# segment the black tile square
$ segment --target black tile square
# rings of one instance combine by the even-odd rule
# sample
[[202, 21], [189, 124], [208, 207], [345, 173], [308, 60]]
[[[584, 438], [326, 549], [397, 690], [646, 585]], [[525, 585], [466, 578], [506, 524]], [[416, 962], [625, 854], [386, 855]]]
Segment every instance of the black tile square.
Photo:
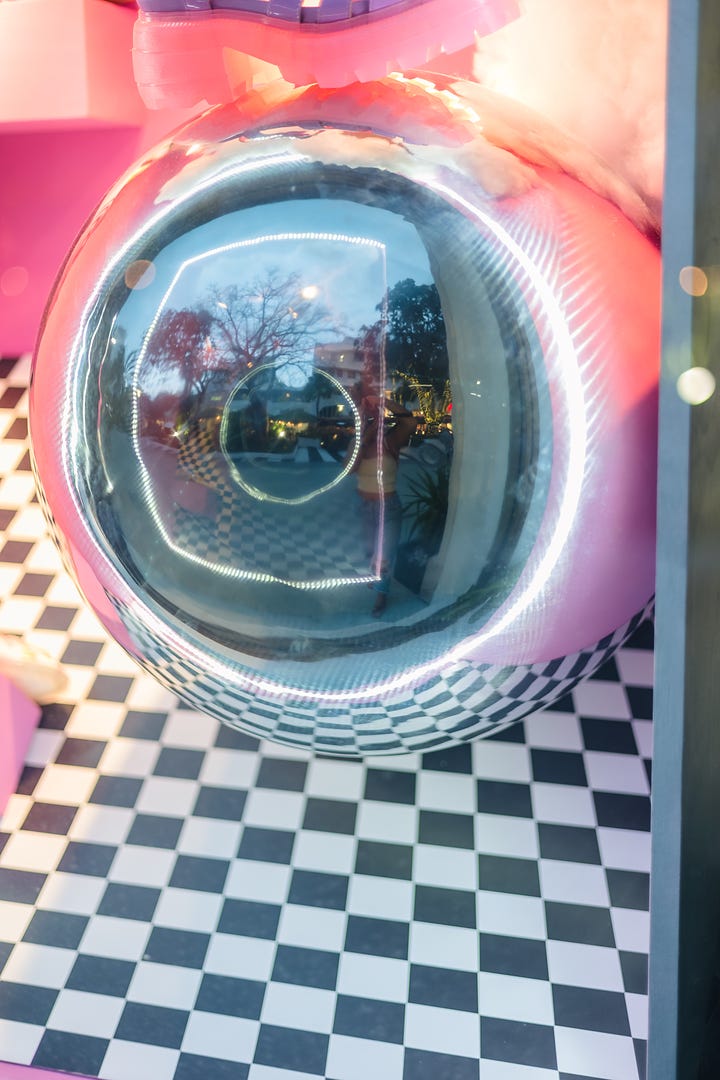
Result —
[[125, 998], [136, 968], [135, 962], [84, 954], [80, 953], [76, 960], [66, 983], [66, 988], [96, 993], [101, 986], [103, 994]]
[[106, 877], [115, 856], [117, 849], [113, 846], [86, 842], [70, 841], [56, 869], [68, 873], [75, 873], [92, 876]]
[[295, 832], [246, 826], [243, 832], [238, 852], [238, 857], [245, 859], [275, 863], [290, 864], [295, 836]]
[[182, 1043], [189, 1014], [182, 1010], [127, 1001], [115, 1033], [115, 1038], [135, 1042], [178, 1049]]
[[306, 906], [332, 909], [344, 911], [346, 903], [349, 879], [347, 875], [325, 873], [297, 869], [293, 871], [288, 898], [288, 903]]
[[203, 764], [205, 756], [204, 751], [182, 748], [162, 747], [153, 771], [153, 775], [186, 779], [197, 779]]
[[141, 779], [137, 778], [108, 775], [100, 775], [89, 799], [89, 803], [129, 808], [132, 808], [135, 804], [143, 783]]
[[29, 449], [25, 451], [20, 460], [15, 467], [16, 472], [32, 472], [32, 464]]
[[97, 661], [98, 657], [104, 646], [102, 642], [79, 640], [71, 640], [68, 644], [61, 658], [61, 662], [65, 664], [93, 667]]
[[340, 994], [337, 999], [333, 1031], [338, 1034], [398, 1044], [403, 1044], [405, 1007], [401, 1004]]
[[80, 766], [92, 768], [96, 768], [106, 748], [106, 742], [100, 740], [68, 737], [62, 745], [56, 759], [57, 764]]
[[32, 1065], [39, 1068], [57, 1069], [61, 1065], [64, 1070], [70, 1070], [75, 1074], [96, 1076], [99, 1072], [109, 1044], [109, 1040], [101, 1038], [70, 1033], [57, 1030], [45, 1030], [32, 1061]]
[[17, 793], [24, 795], [32, 795], [38, 782], [44, 771], [44, 767], [24, 766], [21, 772], [17, 787]]
[[437, 1007], [477, 1013], [478, 1005], [477, 977], [475, 973], [422, 965], [412, 964], [410, 972], [409, 1002]]
[[634, 1038], [633, 1043], [638, 1071], [639, 1077], [646, 1077], [647, 1073], [647, 1041], [639, 1038]]
[[75, 608], [53, 605], [48, 605], [43, 611], [35, 626], [36, 629], [41, 629], [59, 631], [66, 631], [70, 626], [77, 613], [77, 609]]
[[330, 990], [335, 990], [339, 959], [338, 954], [328, 951], [304, 948], [279, 944], [277, 950], [272, 975], [273, 981], [313, 987]]
[[465, 744], [427, 753], [421, 755], [421, 767], [428, 770], [467, 774], [472, 774], [472, 750], [470, 744]]
[[479, 1070], [480, 1064], [476, 1059], [467, 1057], [406, 1048], [404, 1056], [404, 1063], [402, 1080], [479, 1080], [480, 1075]]
[[368, 800], [414, 805], [416, 789], [416, 776], [414, 772], [367, 767], [364, 796]]
[[43, 597], [55, 579], [55, 575], [30, 572], [26, 572], [14, 590], [14, 595], [34, 597]]
[[495, 856], [480, 854], [478, 858], [479, 874], [479, 888], [486, 891], [504, 892], [529, 896], [540, 896], [540, 887], [537, 861], [528, 859]]
[[275, 940], [282, 906], [258, 902], [227, 898], [224, 902], [218, 926], [218, 932], [235, 935], [271, 940]]
[[24, 984], [6, 982], [0, 982], [0, 1019], [17, 1021], [30, 1024], [45, 1025], [53, 1008], [58, 994], [58, 990]]
[[0, 867], [0, 901], [8, 901], [27, 904], [34, 904], [46, 880], [46, 874]]
[[109, 675], [97, 675], [86, 697], [91, 700], [98, 700], [116, 703], [121, 703], [125, 701], [135, 679], [129, 677]]
[[149, 887], [109, 882], [98, 908], [98, 914], [109, 916], [139, 920], [146, 922], [151, 922], [156, 907], [162, 890]]
[[249, 1073], [249, 1064], [185, 1053], [181, 1053], [175, 1071], [173, 1080], [247, 1080]]
[[175, 849], [184, 823], [183, 819], [153, 814], [137, 814], [129, 831], [126, 842], [130, 844], [167, 849]]
[[480, 933], [480, 970], [483, 971], [526, 978], [533, 978], [545, 981], [549, 979], [545, 942], [538, 940]]
[[194, 1009], [210, 1013], [242, 1017], [256, 1020], [260, 1018], [266, 984], [260, 981], [209, 974], [204, 974]]
[[6, 530], [16, 515], [17, 511], [15, 508], [8, 508], [2, 507], [0, 510], [0, 532]]
[[654, 616], [651, 615], [636, 629], [628, 640], [623, 644], [623, 648], [645, 649], [652, 650], [654, 646]]
[[552, 985], [555, 1025], [590, 1031], [597, 1031], [612, 1034], [630, 1036], [630, 1031], [624, 994], [610, 991], [562, 985]]
[[525, 818], [532, 818], [533, 814], [530, 785], [521, 783], [485, 780], [479, 779], [477, 783], [477, 804], [478, 812]]
[[636, 755], [638, 750], [632, 726], [629, 722], [596, 718], [580, 717], [584, 745], [587, 750], [611, 753], [622, 753]]
[[625, 689], [628, 699], [631, 713], [634, 719], [653, 720], [653, 689], [650, 687], [644, 687], [626, 686]]
[[409, 927], [407, 923], [391, 920], [378, 919], [362, 916], [350, 915], [347, 922], [345, 951], [394, 958], [407, 959], [408, 953]]
[[303, 825], [305, 829], [350, 835], [354, 834], [356, 821], [357, 803], [341, 800], [310, 797], [307, 801]]
[[241, 789], [201, 786], [192, 815], [196, 816], [219, 819], [229, 821], [239, 821], [243, 813], [247, 797], [247, 792]]
[[14, 386], [10, 386], [5, 389], [0, 398], [0, 409], [11, 410], [15, 408], [26, 391], [24, 387]]
[[30, 552], [34, 546], [34, 542], [13, 540], [9, 540], [4, 543], [0, 549], [0, 562], [11, 564], [22, 565], [24, 564]]
[[650, 832], [650, 800], [649, 796], [619, 794], [594, 791], [593, 795], [598, 823], [599, 826]]
[[0, 973], [3, 970], [14, 948], [14, 944], [6, 941], [0, 941]]
[[545, 823], [539, 823], [538, 828], [541, 857], [545, 859], [600, 865], [601, 860], [596, 831], [592, 828], [579, 826], [568, 826]]
[[517, 721], [485, 737], [483, 741], [487, 739], [491, 741], [502, 742], [517, 744], [522, 744], [526, 742], [525, 726], [523, 721]]
[[412, 880], [413, 854], [413, 848], [409, 845], [396, 844], [377, 841], [359, 840], [358, 844], [355, 868], [355, 872], [359, 874], [406, 880]]
[[146, 947], [144, 959], [153, 962], [198, 969], [202, 968], [209, 943], [210, 935], [205, 933], [167, 928], [155, 926], [152, 931]]
[[421, 810], [419, 825], [419, 841], [426, 844], [457, 848], [473, 849], [474, 845], [473, 819], [471, 815]]
[[260, 1030], [254, 1056], [254, 1062], [274, 1067], [313, 1075], [324, 1076], [329, 1040], [328, 1035], [262, 1024]]
[[70, 949], [77, 949], [89, 921], [88, 917], [79, 915], [39, 909], [34, 914], [23, 936], [23, 940], [28, 942]]
[[587, 779], [582, 754], [568, 751], [547, 750], [531, 748], [531, 757], [533, 778], [536, 782], [553, 783], [578, 786], [587, 786]]
[[6, 440], [23, 441], [28, 438], [28, 420], [24, 417], [16, 417], [2, 438]]
[[65, 730], [73, 710], [72, 706], [64, 705], [57, 703], [51, 703], [42, 707], [40, 725], [43, 729], [60, 731]]
[[614, 656], [607, 660], [588, 677], [594, 681], [607, 681], [617, 683], [621, 682], [619, 671]]
[[530, 1066], [536, 1068], [557, 1069], [557, 1062], [553, 1027], [548, 1026], [487, 1017], [481, 1017], [481, 1045], [483, 1058]]
[[546, 901], [545, 905], [548, 935], [549, 939], [610, 947], [616, 947], [609, 909], [582, 905]]
[[77, 807], [68, 805], [38, 802], [34, 802], [31, 806], [22, 826], [23, 830], [42, 832], [60, 835], [66, 835], [77, 813]]
[[152, 741], [157, 741], [160, 737], [167, 721], [167, 713], [133, 710], [129, 710], [119, 731], [119, 735], [126, 738], [141, 739]]
[[475, 893], [466, 890], [448, 889], [432, 886], [416, 885], [415, 890], [413, 919], [417, 921], [470, 928], [476, 928], [476, 900]]
[[648, 958], [646, 954], [626, 951], [620, 951], [619, 955], [625, 993], [648, 994]]
[[613, 907], [634, 909], [645, 911], [649, 910], [649, 899], [650, 875], [644, 872], [607, 869], [606, 872], [611, 903]]
[[239, 750], [256, 751], [260, 745], [260, 740], [254, 737], [233, 728], [227, 724], [220, 723], [217, 734], [213, 745], [218, 748], [225, 748]]
[[7, 379], [10, 375], [18, 362], [19, 358], [18, 356], [10, 356], [6, 357], [0, 357], [0, 379]]
[[188, 889], [211, 893], [222, 893], [230, 864], [227, 860], [186, 855], [178, 855], [169, 884], [172, 887]]
[[300, 760], [273, 758], [262, 758], [256, 782], [257, 787], [300, 792], [304, 790], [307, 771], [307, 763]]

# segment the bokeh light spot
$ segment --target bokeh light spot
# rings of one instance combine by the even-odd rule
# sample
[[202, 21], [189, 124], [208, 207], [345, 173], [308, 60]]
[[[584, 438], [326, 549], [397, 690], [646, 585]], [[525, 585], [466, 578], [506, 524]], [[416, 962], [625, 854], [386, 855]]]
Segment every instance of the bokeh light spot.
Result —
[[0, 277], [0, 290], [5, 296], [12, 297], [21, 295], [27, 287], [29, 279], [29, 275], [27, 269], [22, 266], [13, 266], [6, 269]]
[[676, 385], [678, 394], [682, 400], [691, 405], [701, 404], [709, 399], [714, 393], [716, 386], [715, 376], [705, 367], [693, 367], [683, 372], [679, 377]]
[[688, 295], [697, 297], [705, 294], [708, 287], [708, 279], [706, 273], [702, 268], [694, 266], [685, 266], [680, 270], [679, 277], [679, 282], [681, 287]]
[[142, 289], [150, 285], [154, 279], [156, 274], [156, 270], [154, 264], [148, 260], [141, 259], [133, 262], [126, 268], [124, 277], [127, 287], [131, 289]]

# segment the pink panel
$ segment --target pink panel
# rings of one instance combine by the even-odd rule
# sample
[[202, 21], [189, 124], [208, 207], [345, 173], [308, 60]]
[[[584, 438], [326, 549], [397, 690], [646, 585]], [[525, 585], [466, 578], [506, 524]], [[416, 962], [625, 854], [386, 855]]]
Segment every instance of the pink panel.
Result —
[[0, 1062], [0, 1080], [73, 1080], [77, 1075], [35, 1068], [27, 1066], [23, 1066]]
[[[40, 717], [40, 707], [31, 701], [7, 679], [0, 676], [0, 813], [4, 810], [7, 800], [16, 790], [20, 774], [30, 741]], [[6, 1079], [0, 1067], [0, 1080]]]

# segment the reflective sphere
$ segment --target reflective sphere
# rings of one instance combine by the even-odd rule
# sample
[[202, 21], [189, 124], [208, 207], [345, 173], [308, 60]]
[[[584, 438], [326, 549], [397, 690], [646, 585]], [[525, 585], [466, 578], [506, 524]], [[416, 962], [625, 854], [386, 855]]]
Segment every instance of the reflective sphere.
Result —
[[66, 262], [47, 310], [34, 365], [30, 409], [35, 467], [59, 544], [88, 602], [113, 635], [147, 670], [198, 708], [257, 735], [330, 753], [367, 754], [434, 748], [487, 734], [554, 700], [606, 659], [638, 620], [653, 591], [655, 428], [658, 340], [659, 252], [613, 206], [560, 172], [531, 169], [483, 142], [478, 117], [459, 95], [390, 80], [339, 92], [288, 91], [280, 101], [216, 108], [176, 133], [127, 173], [98, 208]]

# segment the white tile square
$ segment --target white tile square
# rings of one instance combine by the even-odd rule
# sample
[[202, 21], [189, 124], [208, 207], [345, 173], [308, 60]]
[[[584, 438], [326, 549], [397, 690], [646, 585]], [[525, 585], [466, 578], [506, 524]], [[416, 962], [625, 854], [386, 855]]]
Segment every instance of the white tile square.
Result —
[[48, 1027], [83, 1035], [101, 1038], [111, 1038], [114, 1034], [125, 1004], [123, 998], [95, 993], [66, 989], [59, 994], [48, 1020]]
[[327, 1075], [348, 1080], [399, 1080], [403, 1073], [404, 1051], [402, 1046], [336, 1034], [331, 1036], [329, 1045], [326, 1069]]
[[361, 798], [364, 790], [365, 770], [362, 762], [336, 760], [332, 761], [310, 758], [305, 787], [306, 794], [315, 797], [356, 801]]
[[128, 1000], [149, 1004], [189, 1011], [194, 1007], [202, 978], [202, 971], [177, 966], [141, 961], [136, 967], [126, 995]]
[[600, 866], [555, 860], [542, 859], [538, 861], [542, 897], [547, 900], [578, 904], [585, 904], [602, 907], [609, 907], [609, 893], [604, 869]]
[[27, 1065], [31, 1063], [45, 1030], [42, 1026], [0, 1019], [0, 1055], [3, 1060], [8, 1060], [23, 1065]]
[[54, 605], [74, 607], [84, 610], [85, 604], [80, 595], [77, 588], [67, 574], [64, 573], [57, 576], [50, 586], [45, 595], [46, 602]]
[[41, 507], [36, 504], [30, 504], [19, 511], [6, 529], [5, 534], [8, 538], [17, 539], [32, 539], [45, 537], [47, 528], [45, 518]]
[[549, 983], [541, 980], [484, 972], [480, 972], [478, 985], [479, 991], [479, 1011], [482, 1016], [492, 1017], [520, 1022], [553, 1026], [554, 1016], [552, 989]]
[[169, 879], [177, 857], [174, 851], [136, 845], [126, 845], [118, 850], [108, 875], [109, 879], [117, 882], [162, 888]]
[[238, 859], [231, 864], [224, 890], [225, 895], [230, 897], [276, 904], [285, 902], [288, 894], [291, 872], [291, 868], [283, 864], [274, 864]]
[[332, 1030], [336, 1000], [336, 996], [333, 991], [304, 986], [297, 986], [283, 983], [271, 982], [266, 987], [261, 1016], [262, 1023], [295, 1029], [329, 1034]]
[[24, 567], [27, 572], [48, 573], [62, 573], [62, 562], [57, 547], [51, 539], [47, 536], [38, 540], [25, 562]]
[[625, 684], [633, 686], [650, 687], [654, 686], [654, 654], [653, 650], [637, 649], [621, 649], [615, 655], [615, 659], [621, 679]]
[[353, 875], [350, 879], [347, 903], [347, 913], [371, 917], [405, 921], [411, 921], [413, 912], [414, 890], [412, 883], [407, 881], [363, 875]]
[[285, 1069], [253, 1063], [250, 1067], [248, 1075], [248, 1080], [318, 1080], [317, 1074], [310, 1074], [303, 1072], [298, 1072], [294, 1070], [290, 1073]]
[[635, 994], [627, 993], [625, 997], [631, 1033], [633, 1038], [637, 1038], [647, 1040], [648, 1036], [648, 999], [646, 995]]
[[20, 507], [32, 501], [36, 489], [32, 473], [16, 473], [5, 477], [0, 482], [0, 505], [8, 507]]
[[463, 971], [478, 971], [478, 936], [476, 931], [468, 928], [418, 922], [413, 922], [410, 929], [409, 942], [409, 959], [412, 963]]
[[0, 940], [13, 943], [20, 940], [24, 934], [35, 910], [32, 905], [18, 903], [10, 901], [0, 901]]
[[166, 745], [204, 750], [212, 747], [218, 733], [219, 721], [205, 714], [196, 711], [182, 710], [170, 714], [163, 729], [161, 742]]
[[168, 888], [161, 893], [153, 918], [153, 924], [177, 929], [212, 933], [217, 925], [223, 902], [223, 896], [187, 889]]
[[481, 1063], [482, 1080], [557, 1080], [558, 1074], [556, 1070], [549, 1070], [532, 1066], [527, 1066], [506, 1062], [491, 1060], [482, 1058]]
[[416, 803], [418, 807], [435, 811], [463, 813], [473, 813], [476, 808], [476, 785], [474, 777], [459, 774], [422, 770], [417, 774]]
[[649, 794], [649, 782], [642, 759], [633, 755], [591, 751], [586, 751], [585, 762], [589, 786], [596, 791], [613, 792], [644, 795]]
[[73, 706], [77, 701], [84, 700], [89, 692], [95, 679], [95, 671], [91, 668], [70, 665], [66, 665], [63, 669], [66, 679], [66, 683], [56, 695], [56, 701]]
[[68, 832], [69, 838], [75, 841], [86, 841], [99, 843], [120, 844], [124, 841], [134, 820], [134, 812], [127, 808], [94, 804], [85, 804], [79, 808]]
[[78, 766], [62, 765], [56, 764], [44, 771], [35, 787], [34, 796], [37, 801], [70, 804], [79, 804], [87, 801], [97, 781], [97, 774], [95, 770]]
[[597, 825], [592, 792], [584, 787], [543, 783], [533, 783], [531, 787], [533, 807], [536, 820], [544, 823], [570, 825], [593, 828]]
[[394, 771], [407, 772], [418, 772], [422, 765], [422, 758], [420, 754], [416, 753], [407, 754], [401, 753], [392, 755], [390, 754], [373, 756], [370, 763], [372, 768]]
[[137, 709], [149, 711], [166, 711], [176, 706], [178, 699], [176, 694], [162, 686], [154, 679], [149, 676], [139, 675], [133, 684], [126, 698], [125, 702], [129, 710]]
[[100, 771], [104, 774], [143, 778], [150, 777], [157, 760], [160, 750], [159, 746], [151, 740], [136, 740], [122, 737], [118, 737], [108, 744], [99, 764]]
[[623, 685], [618, 683], [600, 680], [585, 680], [573, 689], [574, 702], [577, 713], [582, 716], [600, 718], [629, 720], [631, 716], [628, 702]]
[[476, 814], [475, 820], [476, 851], [487, 854], [519, 858], [537, 858], [539, 854], [537, 827], [533, 820], [493, 814]]
[[290, 904], [282, 908], [277, 935], [277, 941], [283, 944], [314, 949], [320, 949], [341, 952], [344, 942], [347, 917], [344, 911], [338, 911], [322, 908], [307, 907]]
[[0, 826], [4, 832], [12, 832], [21, 827], [33, 803], [33, 799], [29, 796], [13, 793], [8, 799], [4, 811], [0, 817]]
[[307, 750], [265, 740], [260, 740], [257, 753], [263, 757], [298, 760], [309, 762], [314, 756], [312, 752]]
[[25, 758], [25, 765], [37, 767], [44, 767], [54, 760], [65, 740], [66, 736], [64, 732], [38, 728], [33, 733]]
[[412, 844], [417, 842], [418, 830], [418, 813], [416, 807], [375, 801], [363, 801], [359, 804], [356, 825], [357, 838], [391, 843]]
[[529, 783], [532, 776], [529, 751], [525, 745], [477, 740], [472, 746], [474, 767], [473, 771], [475, 776], [483, 779]]
[[178, 852], [189, 855], [227, 859], [232, 859], [236, 855], [242, 831], [242, 824], [213, 818], [189, 817], [184, 822], [177, 845]]
[[597, 1080], [637, 1080], [637, 1066], [632, 1038], [565, 1027], [555, 1027], [555, 1036], [558, 1069], [562, 1072], [566, 1072]]
[[274, 828], [294, 831], [301, 827], [305, 810], [305, 799], [302, 793], [288, 792], [276, 790], [252, 788], [248, 795], [243, 814], [243, 820], [246, 825], [268, 828]]
[[136, 661], [131, 658], [115, 641], [109, 640], [100, 654], [96, 663], [96, 671], [100, 673], [133, 678], [141, 674], [142, 670]]
[[142, 813], [155, 813], [167, 816], [184, 817], [191, 814], [197, 799], [199, 785], [195, 780], [170, 777], [148, 775], [143, 784], [136, 802], [136, 809]]
[[96, 910], [106, 889], [106, 879], [98, 877], [57, 871], [48, 877], [38, 897], [37, 906], [42, 909], [82, 915], [92, 915]]
[[539, 898], [481, 890], [478, 894], [478, 928], [481, 932], [516, 937], [545, 940], [546, 936], [545, 916], [543, 903]]
[[354, 837], [300, 830], [296, 838], [293, 853], [293, 865], [302, 869], [341, 874], [350, 874], [354, 868], [356, 852], [356, 841]]
[[418, 844], [414, 852], [413, 878], [419, 884], [443, 888], [475, 891], [478, 886], [477, 854], [473, 851], [462, 849], [447, 848], [435, 845]]
[[652, 721], [646, 720], [633, 720], [632, 726], [639, 754], [643, 757], [648, 759], [652, 759], [653, 741], [653, 726]]
[[96, 915], [89, 923], [80, 944], [80, 951], [90, 954], [124, 960], [137, 961], [142, 959], [151, 929], [150, 925], [135, 920]]
[[2, 977], [4, 981], [57, 989], [63, 988], [76, 960], [76, 954], [73, 950], [18, 941], [3, 969]]
[[[5, 598], [2, 602], [1, 608], [3, 608], [19, 583], [24, 574], [24, 568], [20, 565], [13, 565], [5, 564], [0, 567], [0, 596]], [[12, 633], [12, 627], [5, 628]]]
[[101, 642], [105, 645], [110, 641], [109, 636], [97, 617], [86, 604], [81, 603], [73, 625], [73, 636], [78, 639], [83, 639]]
[[253, 1020], [194, 1011], [189, 1018], [181, 1048], [183, 1052], [247, 1063], [252, 1061], [259, 1031], [259, 1023]]
[[216, 933], [211, 937], [204, 965], [204, 970], [213, 974], [236, 977], [240, 972], [244, 978], [267, 982], [270, 978], [274, 963], [276, 944], [275, 940], [268, 940]]
[[626, 829], [616, 829], [598, 826], [597, 833], [598, 842], [603, 865], [608, 868], [629, 870], [650, 873], [651, 836], [649, 832], [642, 832]]
[[579, 722], [575, 714], [556, 712], [549, 710], [543, 710], [532, 715], [525, 727], [527, 745], [535, 748], [554, 749], [564, 751], [583, 751], [583, 742]]
[[155, 1080], [173, 1080], [180, 1054], [177, 1050], [121, 1040], [112, 1040], [105, 1055], [99, 1074], [100, 1080], [140, 1080], [145, 1077]]
[[336, 993], [405, 1004], [408, 995], [409, 979], [409, 964], [406, 960], [345, 952], [340, 956]]
[[39, 873], [49, 873], [55, 868], [67, 846], [66, 836], [57, 836], [53, 834], [27, 831], [21, 831], [10, 836], [0, 856], [0, 867]]
[[433, 1052], [473, 1058], [479, 1058], [479, 1016], [461, 1011], [409, 1003], [406, 1007], [405, 1040], [407, 1047]]
[[551, 983], [562, 985], [618, 992], [623, 992], [623, 980], [618, 951], [614, 948], [597, 946], [554, 940], [548, 940], [546, 944], [549, 978]]
[[90, 702], [79, 702], [73, 711], [65, 730], [65, 734], [80, 738], [92, 738], [109, 740], [116, 736], [121, 727], [126, 715], [126, 708], [124, 704], [96, 701]]
[[207, 752], [198, 779], [205, 785], [233, 788], [247, 789], [253, 786], [258, 767], [259, 758], [255, 752], [215, 748]]
[[649, 912], [618, 908], [612, 908], [611, 915], [613, 929], [617, 948], [625, 951], [649, 953]]

